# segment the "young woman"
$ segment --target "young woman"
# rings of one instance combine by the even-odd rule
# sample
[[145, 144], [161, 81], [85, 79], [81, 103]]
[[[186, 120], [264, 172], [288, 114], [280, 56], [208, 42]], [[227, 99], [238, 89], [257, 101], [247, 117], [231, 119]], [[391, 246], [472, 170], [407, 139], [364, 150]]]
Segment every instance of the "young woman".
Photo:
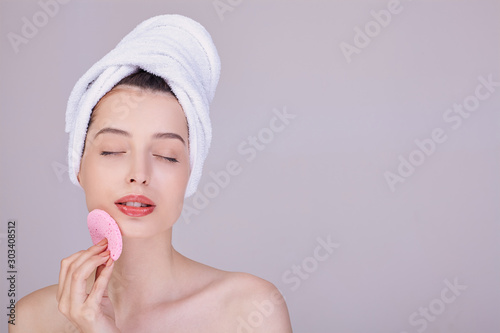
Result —
[[113, 333], [118, 332], [218, 332], [292, 332], [286, 305], [281, 295], [273, 284], [249, 274], [222, 271], [191, 260], [178, 253], [172, 246], [172, 227], [180, 216], [192, 172], [190, 149], [193, 143], [187, 114], [175, 93], [163, 78], [139, 69], [121, 80], [99, 100], [92, 110], [86, 133], [77, 180], [85, 193], [88, 210], [101, 209], [109, 213], [118, 223], [123, 239], [123, 252], [115, 263], [110, 257], [106, 240], [85, 250], [80, 251], [62, 260], [58, 284], [38, 290], [22, 298], [16, 305], [16, 325], [9, 325], [9, 332]]

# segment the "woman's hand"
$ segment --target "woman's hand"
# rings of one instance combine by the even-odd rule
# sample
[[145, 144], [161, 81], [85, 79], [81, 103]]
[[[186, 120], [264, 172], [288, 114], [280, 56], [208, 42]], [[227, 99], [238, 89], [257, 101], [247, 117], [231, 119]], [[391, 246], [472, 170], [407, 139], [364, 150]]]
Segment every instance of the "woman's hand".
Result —
[[[66, 258], [61, 261], [61, 266], [57, 296], [58, 306], [59, 311], [67, 317], [81, 332], [88, 333], [116, 333], [120, 332], [115, 324], [113, 307], [111, 302], [105, 294], [113, 268], [113, 260], [110, 258], [108, 250], [104, 251], [107, 246], [107, 240], [103, 239], [99, 244], [93, 246], [86, 250], [80, 251]], [[86, 291], [87, 280], [90, 275], [97, 268], [96, 278], [89, 295]]]

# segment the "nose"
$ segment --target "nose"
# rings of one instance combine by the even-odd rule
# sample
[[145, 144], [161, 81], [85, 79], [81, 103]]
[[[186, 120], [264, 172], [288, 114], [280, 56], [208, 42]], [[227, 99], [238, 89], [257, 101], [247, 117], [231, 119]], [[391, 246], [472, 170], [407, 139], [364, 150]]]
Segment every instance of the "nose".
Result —
[[147, 185], [150, 183], [150, 167], [147, 158], [141, 156], [141, 154], [135, 154], [132, 158], [129, 173], [127, 176], [127, 183], [135, 183]]
[[145, 177], [137, 176], [139, 177], [133, 177], [129, 179], [130, 184], [131, 183], [136, 183], [134, 182], [145, 184], [143, 185], [147, 185], [149, 184], [149, 180]]

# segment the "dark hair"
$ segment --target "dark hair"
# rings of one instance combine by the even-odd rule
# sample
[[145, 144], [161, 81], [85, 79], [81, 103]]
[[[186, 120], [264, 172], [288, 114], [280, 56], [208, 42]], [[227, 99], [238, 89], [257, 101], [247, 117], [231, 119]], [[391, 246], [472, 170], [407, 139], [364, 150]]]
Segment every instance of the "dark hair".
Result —
[[116, 84], [113, 88], [114, 88], [120, 85], [126, 85], [138, 87], [143, 89], [148, 90], [155, 92], [160, 92], [169, 93], [175, 96], [175, 95], [166, 81], [162, 78], [154, 74], [147, 72], [140, 68], [137, 72], [130, 75], [124, 78]]
[[[158, 92], [167, 93], [172, 95], [176, 97], [171, 88], [166, 81], [162, 78], [154, 74], [147, 72], [140, 67], [138, 71], [124, 78], [117, 83], [110, 91], [121, 85], [125, 85], [137, 87], [146, 90], [153, 92]], [[94, 119], [94, 112], [93, 112], [99, 103], [99, 102], [94, 106], [87, 128], [87, 132]]]
[[[176, 98], [177, 98], [171, 88], [166, 81], [162, 78], [154, 74], [149, 73], [141, 68], [140, 67], [138, 71], [124, 78], [117, 83], [110, 91], [121, 85], [126, 85], [140, 88], [148, 91], [155, 92], [160, 92], [170, 94]], [[87, 128], [87, 133], [94, 119], [94, 111], [99, 104], [99, 101], [92, 110], [91, 116], [88, 123]], [[84, 147], [82, 151], [82, 157], [85, 150], [85, 142]]]

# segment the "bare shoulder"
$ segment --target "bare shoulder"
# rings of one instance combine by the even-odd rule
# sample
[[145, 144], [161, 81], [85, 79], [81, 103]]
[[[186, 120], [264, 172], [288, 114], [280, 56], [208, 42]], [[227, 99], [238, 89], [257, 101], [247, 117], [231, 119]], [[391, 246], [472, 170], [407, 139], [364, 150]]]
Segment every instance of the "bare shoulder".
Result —
[[205, 332], [283, 333], [291, 333], [292, 330], [287, 305], [282, 295], [275, 285], [266, 280], [251, 274], [246, 273], [225, 271], [200, 263], [184, 257], [189, 266], [185, 271], [190, 271], [185, 280], [189, 281], [188, 285], [197, 287], [190, 288], [195, 296], [191, 298], [192, 302], [188, 302], [189, 306], [184, 307], [183, 317], [189, 318], [189, 322], [196, 323], [197, 327], [205, 327]]
[[237, 318], [239, 332], [264, 332], [285, 333], [292, 332], [289, 315], [286, 303], [280, 291], [270, 282], [256, 276], [247, 273], [233, 272], [225, 272], [221, 278], [220, 287], [225, 299], [227, 314], [233, 318]]
[[73, 326], [58, 310], [58, 305], [56, 296], [58, 285], [52, 285], [47, 287], [37, 290], [23, 297], [16, 303], [15, 312], [15, 325], [9, 324], [9, 333], [18, 333], [31, 332], [35, 333], [56, 332], [77, 332], [72, 330]]

